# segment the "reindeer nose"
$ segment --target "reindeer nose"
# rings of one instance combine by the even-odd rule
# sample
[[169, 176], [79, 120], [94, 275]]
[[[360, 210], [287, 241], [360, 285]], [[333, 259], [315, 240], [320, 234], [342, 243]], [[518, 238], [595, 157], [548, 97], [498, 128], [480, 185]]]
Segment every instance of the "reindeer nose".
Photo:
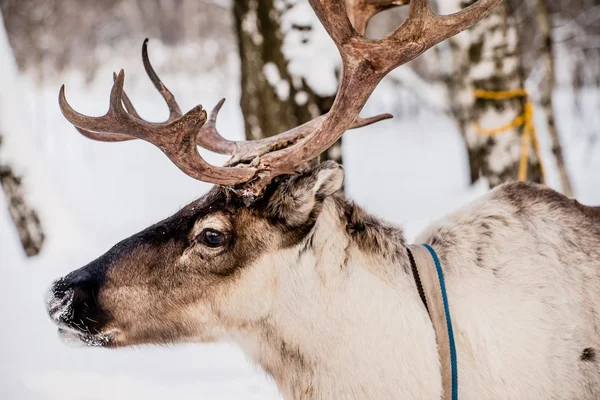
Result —
[[49, 290], [47, 296], [46, 304], [48, 313], [51, 319], [57, 323], [59, 323], [66, 318], [75, 296], [75, 292], [73, 289], [60, 286], [61, 280], [55, 282]]
[[47, 310], [50, 317], [53, 321], [61, 327], [69, 327], [78, 330], [84, 330], [98, 323], [100, 311], [96, 300], [99, 284], [99, 278], [95, 275], [83, 269], [75, 271], [68, 275], [54, 282], [47, 296]]

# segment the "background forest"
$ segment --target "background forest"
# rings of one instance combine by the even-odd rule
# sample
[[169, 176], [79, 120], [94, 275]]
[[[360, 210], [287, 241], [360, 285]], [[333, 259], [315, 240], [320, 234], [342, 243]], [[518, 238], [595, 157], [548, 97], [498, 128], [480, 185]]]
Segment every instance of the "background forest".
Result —
[[[210, 186], [185, 176], [152, 146], [134, 141], [118, 144], [97, 143], [80, 136], [61, 114], [56, 101], [60, 85], [65, 83], [70, 104], [85, 114], [100, 115], [106, 111], [113, 71], [126, 70], [126, 89], [141, 115], [154, 122], [166, 119], [168, 111], [143, 71], [140, 54], [143, 39], [148, 38], [151, 62], [185, 111], [200, 103], [209, 110], [223, 97], [228, 98], [219, 116], [219, 130], [227, 139], [256, 139], [276, 134], [328, 111], [336, 94], [340, 64], [337, 51], [305, 0], [0, 0], [0, 275], [0, 319], [4, 328], [0, 336], [0, 399], [277, 399], [274, 383], [246, 361], [238, 349], [228, 344], [133, 348], [117, 352], [95, 349], [72, 349], [61, 343], [45, 312], [43, 295], [52, 280], [98, 256], [118, 241], [167, 216], [207, 191]], [[373, 213], [404, 227], [409, 241], [430, 222], [501, 183], [519, 178], [526, 124], [511, 123], [532, 109], [540, 152], [530, 143], [525, 160], [528, 180], [543, 182], [585, 204], [600, 205], [600, 2], [596, 0], [505, 0], [491, 15], [471, 29], [443, 43], [384, 79], [366, 106], [364, 115], [391, 112], [395, 118], [345, 134], [342, 142], [331, 147], [325, 157], [343, 162], [346, 170], [346, 194]], [[368, 36], [380, 37], [394, 30], [406, 15], [405, 6], [380, 13], [369, 25]], [[451, 13], [471, 3], [465, 0], [436, 0], [439, 13]], [[205, 154], [210, 163], [225, 162], [224, 156]], [[508, 124], [500, 133], [489, 131]]]

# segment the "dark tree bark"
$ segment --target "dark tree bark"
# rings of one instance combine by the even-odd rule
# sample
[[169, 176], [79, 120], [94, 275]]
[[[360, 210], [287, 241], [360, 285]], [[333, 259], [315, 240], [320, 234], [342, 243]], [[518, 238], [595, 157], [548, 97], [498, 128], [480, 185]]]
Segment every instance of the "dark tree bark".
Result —
[[[45, 241], [45, 237], [38, 214], [28, 203], [25, 193], [22, 186], [22, 179], [14, 170], [11, 165], [5, 162], [0, 157], [0, 183], [8, 208], [8, 212], [13, 222], [18, 234], [21, 244], [26, 255], [30, 257], [37, 255], [41, 250]], [[2, 144], [2, 136], [0, 132], [0, 151]]]
[[[283, 13], [288, 12], [295, 5], [284, 5], [282, 9], [276, 8], [273, 0], [234, 0], [234, 13], [241, 65], [241, 106], [245, 122], [246, 139], [258, 139], [275, 135], [299, 125], [327, 112], [333, 103], [334, 96], [321, 97], [314, 92], [302, 78], [292, 76], [282, 50], [284, 35], [281, 28], [281, 20]], [[321, 158], [342, 162], [341, 149], [341, 142], [337, 141]], [[294, 24], [291, 28], [303, 32], [310, 31], [314, 27], [304, 24]], [[315, 68], [318, 68], [318, 60], [315, 58]]]

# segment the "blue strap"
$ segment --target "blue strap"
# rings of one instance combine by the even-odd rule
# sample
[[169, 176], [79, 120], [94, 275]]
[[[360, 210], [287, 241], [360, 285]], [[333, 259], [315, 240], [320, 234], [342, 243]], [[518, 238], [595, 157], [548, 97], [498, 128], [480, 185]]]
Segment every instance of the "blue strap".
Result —
[[451, 365], [452, 385], [452, 393], [451, 400], [458, 400], [458, 382], [457, 361], [456, 350], [453, 331], [452, 327], [447, 295], [443, 273], [440, 262], [436, 253], [432, 247], [427, 244], [422, 244], [429, 252], [434, 261], [442, 293], [443, 304], [448, 331], [450, 350]]

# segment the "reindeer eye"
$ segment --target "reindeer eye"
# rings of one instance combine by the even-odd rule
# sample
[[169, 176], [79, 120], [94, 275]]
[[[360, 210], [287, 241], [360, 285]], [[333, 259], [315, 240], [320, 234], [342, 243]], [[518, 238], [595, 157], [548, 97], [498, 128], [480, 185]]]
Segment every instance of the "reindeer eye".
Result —
[[205, 245], [213, 248], [221, 246], [225, 243], [225, 235], [222, 233], [215, 230], [209, 229], [204, 229], [199, 236], [200, 241]]

